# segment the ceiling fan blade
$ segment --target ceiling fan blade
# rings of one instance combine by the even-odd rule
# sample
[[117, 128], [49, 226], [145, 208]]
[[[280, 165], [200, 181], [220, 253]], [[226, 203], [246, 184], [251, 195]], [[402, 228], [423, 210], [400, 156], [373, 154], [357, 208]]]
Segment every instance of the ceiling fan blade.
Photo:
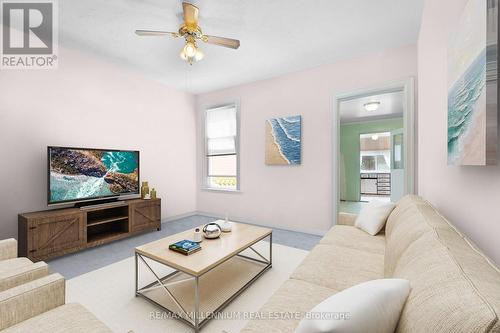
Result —
[[204, 35], [202, 39], [203, 41], [207, 43], [221, 46], [234, 49], [238, 49], [240, 45], [240, 41], [239, 40], [221, 37], [206, 35]]
[[178, 33], [172, 32], [162, 31], [144, 30], [135, 30], [135, 33], [140, 36], [159, 36], [170, 35], [173, 37], [178, 37]]
[[185, 2], [182, 3], [183, 6], [184, 22], [186, 26], [196, 29], [198, 26], [198, 15], [199, 9], [195, 6], [189, 3]]

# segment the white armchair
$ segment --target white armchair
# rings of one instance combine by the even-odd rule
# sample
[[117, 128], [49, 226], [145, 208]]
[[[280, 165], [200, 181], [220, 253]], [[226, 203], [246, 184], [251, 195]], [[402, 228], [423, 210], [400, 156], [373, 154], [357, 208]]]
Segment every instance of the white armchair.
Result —
[[7, 290], [0, 292], [0, 333], [68, 333], [113, 333], [110, 329], [79, 303], [65, 304], [65, 280], [60, 274], [54, 273]]
[[1, 292], [0, 293], [0, 330], [2, 330], [60, 306], [65, 303], [65, 279], [60, 275], [55, 273]]
[[77, 333], [112, 333], [112, 331], [79, 303], [65, 304], [65, 280], [59, 273], [50, 274], [47, 264], [43, 261], [34, 263], [27, 258], [17, 256], [17, 241], [14, 239], [0, 240], [0, 333], [23, 333], [27, 332], [34, 333], [64, 333], [68, 332]]
[[17, 257], [17, 241], [14, 239], [8, 239], [4, 240], [0, 240], [0, 292], [4, 291], [43, 277], [49, 274], [48, 265], [44, 262], [40, 262], [34, 263], [27, 258], [22, 257], [20, 258]]

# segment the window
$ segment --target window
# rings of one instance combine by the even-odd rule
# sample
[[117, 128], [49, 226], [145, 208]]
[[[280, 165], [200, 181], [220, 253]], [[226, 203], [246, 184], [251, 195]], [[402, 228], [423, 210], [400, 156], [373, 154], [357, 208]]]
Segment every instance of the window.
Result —
[[235, 190], [239, 189], [238, 147], [239, 143], [237, 107], [235, 103], [230, 105], [205, 110], [205, 166], [204, 170], [205, 186], [210, 189]]
[[390, 172], [391, 166], [391, 143], [390, 132], [383, 132], [377, 133], [360, 134], [360, 168], [361, 172]]
[[390, 150], [386, 151], [362, 151], [361, 154], [360, 168], [362, 172], [372, 171], [373, 172], [386, 172], [390, 171]]

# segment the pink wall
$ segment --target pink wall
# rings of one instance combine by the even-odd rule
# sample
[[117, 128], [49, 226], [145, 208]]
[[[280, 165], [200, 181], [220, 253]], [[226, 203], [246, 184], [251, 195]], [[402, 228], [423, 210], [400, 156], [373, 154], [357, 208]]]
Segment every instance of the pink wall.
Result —
[[143, 78], [137, 74], [89, 56], [60, 48], [60, 60], [59, 69], [51, 71], [0, 71], [0, 140], [1, 144], [0, 173], [0, 239], [17, 235], [17, 214], [21, 212], [46, 209], [46, 145], [55, 145], [132, 149], [141, 150], [141, 170], [142, 178], [158, 189], [158, 195], [164, 199], [161, 217], [165, 218], [196, 210], [195, 178], [195, 128], [194, 97]]
[[[292, 74], [201, 95], [197, 97], [198, 113], [198, 134], [200, 134], [202, 107], [239, 100], [241, 104], [241, 193], [220, 193], [198, 190], [198, 211], [221, 215], [227, 212], [232, 218], [244, 221], [315, 233], [321, 233], [329, 229], [332, 219], [332, 124], [331, 98], [334, 94], [371, 86], [416, 75], [417, 71], [416, 50], [415, 46], [409, 46]], [[265, 120], [273, 116], [303, 115], [303, 132], [302, 165], [294, 167], [284, 166], [266, 166], [264, 162], [264, 138]], [[200, 157], [203, 139], [198, 137], [198, 155]], [[201, 183], [201, 169], [197, 169]]]
[[500, 166], [484, 167], [460, 167], [447, 165], [447, 43], [450, 30], [458, 20], [467, 0], [426, 0], [418, 46], [419, 108], [418, 124], [419, 194], [430, 201], [453, 223], [474, 241], [499, 264], [500, 262]]

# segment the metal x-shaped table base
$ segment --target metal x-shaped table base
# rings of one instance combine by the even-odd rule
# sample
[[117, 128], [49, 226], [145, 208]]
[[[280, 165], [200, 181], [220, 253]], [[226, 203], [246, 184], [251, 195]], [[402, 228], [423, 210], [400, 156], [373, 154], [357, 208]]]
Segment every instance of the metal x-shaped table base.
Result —
[[[143, 298], [161, 308], [171, 315], [175, 318], [183, 322], [193, 328], [196, 333], [200, 331], [201, 327], [205, 325], [211, 318], [210, 316], [203, 319], [200, 318], [200, 294], [199, 281], [202, 276], [210, 272], [210, 270], [201, 275], [197, 276], [176, 270], [160, 278], [152, 267], [147, 262], [145, 258], [158, 262], [153, 259], [135, 252], [135, 295]], [[214, 314], [221, 311], [233, 300], [247, 288], [266, 271], [272, 267], [272, 232], [270, 235], [258, 240], [261, 241], [266, 238], [269, 238], [269, 258], [266, 258], [260, 253], [252, 247], [255, 243], [239, 252], [236, 256], [265, 265], [250, 281], [249, 281], [232, 295], [211, 313]], [[194, 311], [191, 315], [182, 305], [168, 287], [183, 282], [194, 279], [195, 287], [194, 285], [195, 293]], [[172, 310], [168, 309], [151, 298], [144, 294], [147, 292], [159, 288], [163, 289], [181, 311], [180, 315]], [[139, 259], [153, 275], [155, 277], [155, 281], [139, 289], [139, 284], [138, 280], [139, 274]], [[170, 282], [167, 281], [182, 273], [189, 275], [191, 277]], [[252, 250], [260, 259], [250, 257], [241, 253], [248, 249]], [[234, 256], [227, 259], [226, 260], [233, 258]], [[168, 267], [170, 266], [160, 263]]]

